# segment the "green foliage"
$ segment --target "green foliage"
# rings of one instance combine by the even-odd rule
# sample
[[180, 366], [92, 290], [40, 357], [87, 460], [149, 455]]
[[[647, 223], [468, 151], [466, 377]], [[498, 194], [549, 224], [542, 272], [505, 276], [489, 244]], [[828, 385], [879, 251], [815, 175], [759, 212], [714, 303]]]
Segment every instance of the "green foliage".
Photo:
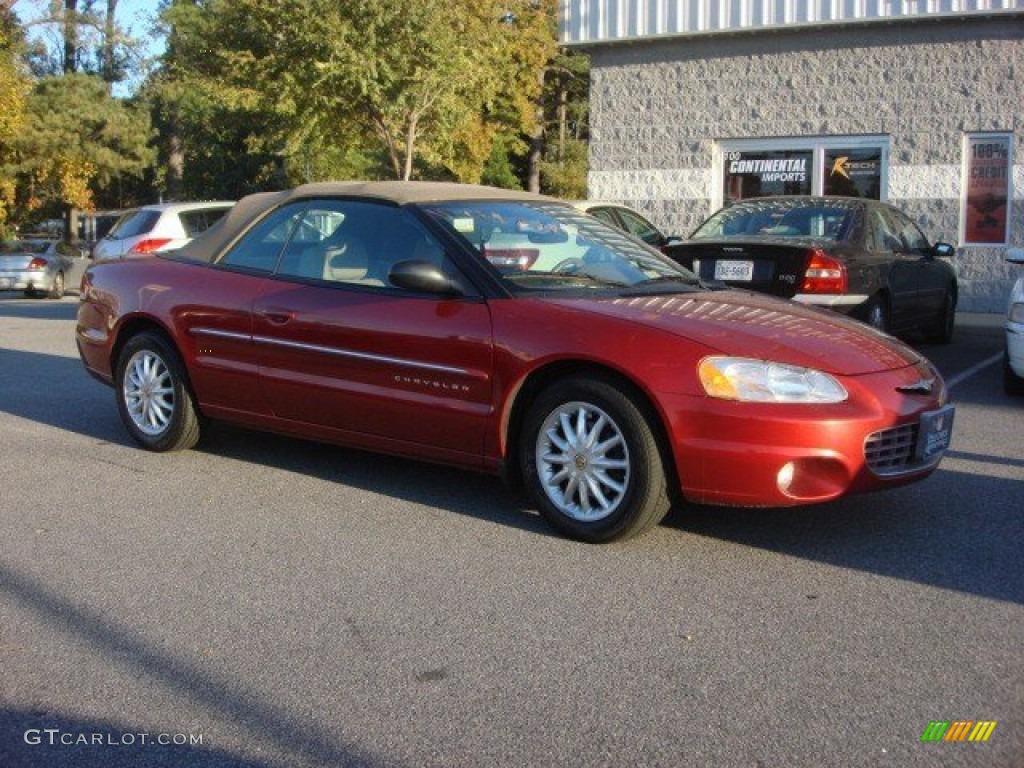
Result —
[[152, 133], [148, 113], [132, 104], [108, 97], [106, 84], [96, 76], [76, 74], [40, 79], [27, 99], [25, 126], [11, 142], [11, 156], [2, 171], [18, 180], [18, 204], [26, 212], [38, 210], [59, 214], [65, 206], [92, 208], [98, 190], [115, 186], [122, 177], [141, 177], [154, 161], [154, 152], [147, 146]]
[[[25, 104], [29, 83], [20, 63], [20, 55], [24, 46], [24, 40], [16, 19], [8, 8], [0, 8], [0, 169], [10, 161], [13, 152], [11, 144], [22, 128], [25, 120]], [[6, 235], [8, 212], [15, 203], [16, 186], [9, 174], [3, 173], [0, 177], [0, 235]]]
[[192, 163], [202, 160], [194, 148], [209, 127], [223, 123], [246, 127], [227, 144], [243, 143], [249, 151], [282, 158], [286, 180], [344, 175], [480, 179], [498, 133], [513, 134], [528, 128], [535, 112], [528, 107], [540, 92], [539, 70], [554, 51], [553, 0], [415, 0], [401, 4], [388, 0], [280, 0], [174, 0], [162, 15], [170, 30], [164, 68], [156, 88], [165, 122], [176, 121]]
[[546, 194], [567, 199], [585, 199], [587, 195], [587, 143], [577, 139], [568, 139], [559, 147], [560, 153], [551, 152], [549, 157], [541, 163], [542, 188]]
[[508, 134], [499, 134], [494, 140], [491, 153], [484, 167], [481, 177], [481, 182], [488, 185], [509, 189], [522, 189], [522, 184], [515, 161], [517, 150], [521, 153], [522, 149], [522, 141]]

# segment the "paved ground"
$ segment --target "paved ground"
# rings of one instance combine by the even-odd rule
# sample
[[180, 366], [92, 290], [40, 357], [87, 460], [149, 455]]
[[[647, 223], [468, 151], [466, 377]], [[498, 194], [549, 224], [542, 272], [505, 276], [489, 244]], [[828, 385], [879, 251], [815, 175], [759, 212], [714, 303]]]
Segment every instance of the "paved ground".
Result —
[[[135, 449], [119, 424], [111, 391], [84, 375], [71, 338], [76, 300], [36, 302], [0, 297], [0, 511], [0, 766], [635, 766], [986, 766], [1021, 768], [1024, 747], [1024, 403], [1003, 396], [996, 359], [1001, 346], [997, 318], [963, 316], [952, 347], [923, 347], [953, 383], [958, 409], [953, 448], [937, 475], [916, 486], [809, 509], [748, 511], [706, 507], [677, 510], [652, 534], [624, 544], [596, 548], [558, 538], [516, 497], [491, 478], [225, 428], [214, 430], [199, 450], [163, 457]], [[921, 734], [933, 720], [996, 720], [987, 743], [922, 743]]]

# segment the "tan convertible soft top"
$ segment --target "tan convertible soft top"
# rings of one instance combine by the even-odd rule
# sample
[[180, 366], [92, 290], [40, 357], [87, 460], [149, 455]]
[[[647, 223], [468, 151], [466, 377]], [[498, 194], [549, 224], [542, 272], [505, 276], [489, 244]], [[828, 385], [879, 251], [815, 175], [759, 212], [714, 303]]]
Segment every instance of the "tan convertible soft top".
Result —
[[287, 191], [258, 193], [244, 197], [214, 226], [176, 252], [176, 256], [199, 261], [211, 261], [236, 239], [242, 231], [267, 211], [294, 200], [310, 198], [355, 198], [379, 200], [401, 205], [413, 203], [467, 200], [516, 200], [553, 201], [555, 199], [521, 191], [501, 189], [487, 186], [440, 182], [394, 181], [352, 181], [348, 182], [322, 182], [303, 185]]

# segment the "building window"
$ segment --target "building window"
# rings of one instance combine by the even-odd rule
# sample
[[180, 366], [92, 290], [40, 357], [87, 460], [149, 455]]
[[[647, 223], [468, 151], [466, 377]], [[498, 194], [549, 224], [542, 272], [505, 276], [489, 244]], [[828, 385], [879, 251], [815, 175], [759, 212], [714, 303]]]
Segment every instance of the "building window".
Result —
[[724, 140], [716, 144], [716, 162], [722, 171], [716, 175], [721, 181], [721, 188], [716, 187], [715, 202], [720, 205], [744, 198], [771, 195], [836, 195], [877, 199], [885, 199], [889, 140], [883, 136], [865, 137], [826, 137], [791, 139]]
[[981, 133], [965, 135], [961, 211], [961, 245], [1005, 245], [1008, 241], [1008, 213], [1010, 197], [1010, 170], [1012, 166], [1012, 134]]

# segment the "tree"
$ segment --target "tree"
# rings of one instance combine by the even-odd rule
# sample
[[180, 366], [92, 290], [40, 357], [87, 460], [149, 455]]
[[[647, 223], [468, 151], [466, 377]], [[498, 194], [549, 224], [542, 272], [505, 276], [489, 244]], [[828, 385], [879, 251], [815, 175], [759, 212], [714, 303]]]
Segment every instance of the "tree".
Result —
[[282, 0], [270, 4], [261, 0], [174, 0], [162, 15], [170, 29], [168, 51], [160, 77], [165, 116], [176, 114], [187, 155], [190, 132], [199, 126], [186, 113], [187, 92], [198, 90], [217, 97], [205, 109], [221, 109], [249, 118], [248, 147], [285, 159], [284, 173], [291, 180], [341, 167], [404, 179], [423, 176], [478, 180], [501, 131], [519, 133], [534, 117], [520, 102], [530, 103], [540, 87], [534, 69], [542, 65], [554, 41], [548, 37], [538, 49], [536, 29], [549, 29], [545, 8], [554, 0], [411, 0], [402, 4], [387, 0]]
[[35, 0], [27, 5], [32, 16], [25, 22], [26, 28], [33, 30], [34, 41], [29, 52], [29, 61], [34, 74], [39, 77], [80, 72], [100, 75], [108, 85], [108, 92], [112, 91], [113, 85], [128, 78], [128, 62], [135, 57], [139, 43], [126, 34], [117, 21], [116, 14], [119, 0], [104, 0], [102, 11], [100, 0]]
[[152, 164], [155, 153], [147, 146], [152, 134], [148, 114], [131, 103], [111, 98], [103, 81], [94, 75], [70, 74], [40, 79], [27, 99], [25, 127], [11, 142], [12, 155], [3, 172], [18, 181], [18, 203], [25, 217], [33, 213], [47, 217], [61, 214], [69, 207], [92, 209], [98, 197], [104, 202], [117, 204], [116, 189], [123, 177], [140, 177]]
[[[21, 56], [24, 45], [23, 35], [15, 17], [7, 7], [0, 7], [0, 168], [8, 162], [13, 154], [12, 143], [19, 134], [25, 120], [25, 103], [29, 85], [28, 79], [21, 65]], [[8, 212], [15, 203], [16, 185], [10, 175], [4, 174], [0, 176], [0, 234], [7, 229]]]

